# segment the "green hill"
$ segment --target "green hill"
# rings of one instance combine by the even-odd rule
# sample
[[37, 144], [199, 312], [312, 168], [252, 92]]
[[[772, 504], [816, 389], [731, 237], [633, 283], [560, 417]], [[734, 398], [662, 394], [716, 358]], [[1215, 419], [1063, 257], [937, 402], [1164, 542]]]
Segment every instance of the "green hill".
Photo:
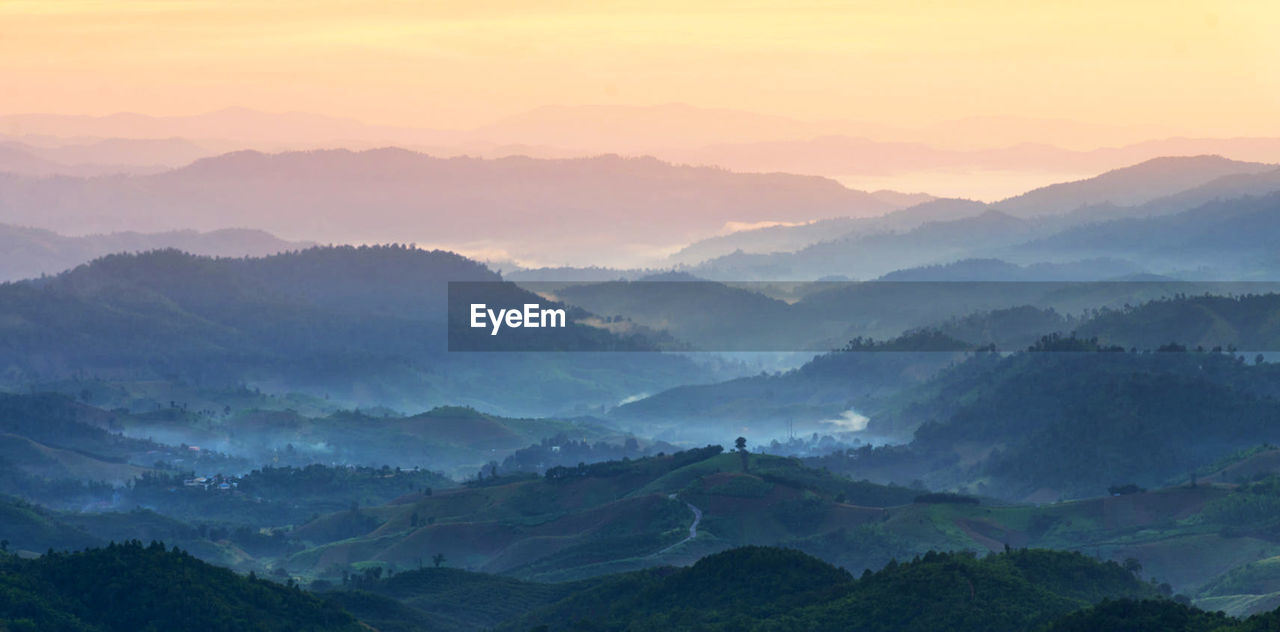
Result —
[[[1103, 343], [1143, 349], [1154, 349], [1174, 341], [1190, 348], [1234, 347], [1239, 349], [1261, 351], [1280, 349], [1280, 294], [1259, 294], [1255, 292], [1275, 291], [1273, 284], [1254, 285], [1223, 283], [1223, 291], [1244, 295], [1236, 296], [1202, 295], [1198, 296], [1181, 295], [1102, 312], [1076, 329], [1079, 337], [1096, 337]], [[1203, 284], [1202, 292], [1210, 291], [1214, 284]]]
[[[433, 629], [453, 629], [462, 630], [491, 629], [504, 621], [560, 600], [589, 584], [580, 582], [552, 584], [523, 581], [507, 577], [470, 572], [457, 569], [431, 567], [397, 573], [380, 581], [353, 583], [361, 590], [392, 599], [428, 616], [435, 622]], [[338, 596], [352, 592], [334, 591], [330, 595]], [[350, 598], [338, 597], [342, 603], [348, 603]]]
[[[1122, 353], [1086, 350], [1078, 351], [1021, 352], [1008, 357], [982, 353], [897, 397], [869, 422], [870, 431], [893, 436], [914, 432], [910, 445], [861, 453], [856, 467], [831, 465], [874, 480], [922, 479], [931, 489], [963, 486], [1008, 498], [1085, 497], [1104, 493], [1109, 486], [1130, 483], [1152, 487], [1213, 462], [1239, 449], [1280, 438], [1280, 404], [1273, 398], [1280, 379], [1280, 365], [1254, 365], [1227, 353]], [[1048, 338], [1044, 344], [1061, 346], [1093, 344], [1073, 338]]]
[[[82, 375], [232, 386], [248, 383], [330, 397], [350, 405], [378, 405], [417, 411], [452, 402], [490, 410], [549, 412], [588, 406], [611, 405], [639, 391], [653, 391], [696, 379], [701, 372], [692, 362], [676, 356], [649, 354], [625, 358], [612, 354], [533, 354], [447, 353], [448, 283], [454, 281], [500, 282], [501, 278], [481, 264], [451, 253], [396, 246], [315, 248], [262, 258], [218, 259], [190, 255], [173, 250], [108, 256], [51, 278], [0, 285], [0, 349], [7, 351], [4, 384], [15, 386]], [[563, 333], [579, 347], [590, 343], [597, 348], [645, 348], [642, 343], [574, 322]], [[512, 301], [545, 302], [509, 284], [502, 287]]]
[[639, 629], [776, 630], [780, 629], [893, 631], [930, 630], [1028, 630], [1105, 598], [1154, 596], [1154, 589], [1115, 564], [1097, 562], [1079, 554], [1029, 550], [978, 558], [971, 555], [935, 553], [855, 579], [846, 572], [799, 552], [765, 547], [744, 547], [705, 557], [691, 567], [672, 571], [663, 569], [612, 577], [557, 603], [535, 611], [499, 629], [526, 630], [542, 624], [549, 630], [630, 630]]
[[1119, 632], [1263, 632], [1277, 629], [1280, 624], [1280, 613], [1274, 612], [1253, 616], [1242, 621], [1230, 618], [1219, 612], [1209, 612], [1167, 600], [1142, 600], [1123, 599], [1105, 601], [1091, 608], [1067, 615], [1046, 628], [1044, 632], [1092, 632], [1101, 630]]
[[137, 541], [74, 553], [51, 553], [31, 561], [8, 557], [0, 561], [0, 619], [7, 630], [33, 630], [205, 632], [254, 630], [275, 631], [353, 632], [363, 629], [349, 614], [299, 590], [214, 567], [176, 550], [171, 551], [156, 543], [146, 548]]
[[367, 561], [410, 570], [441, 553], [455, 567], [540, 580], [562, 580], [595, 576], [672, 563], [688, 564], [708, 553], [743, 544], [779, 544], [855, 528], [881, 520], [885, 506], [910, 504], [917, 491], [848, 480], [802, 466], [797, 460], [761, 455], [748, 456], [748, 472], [742, 472], [742, 458], [714, 446], [667, 455], [551, 469], [542, 477], [517, 476], [473, 482], [458, 488], [404, 496], [389, 504], [330, 514], [296, 529], [293, 536], [316, 544], [284, 562], [289, 569], [319, 575]]

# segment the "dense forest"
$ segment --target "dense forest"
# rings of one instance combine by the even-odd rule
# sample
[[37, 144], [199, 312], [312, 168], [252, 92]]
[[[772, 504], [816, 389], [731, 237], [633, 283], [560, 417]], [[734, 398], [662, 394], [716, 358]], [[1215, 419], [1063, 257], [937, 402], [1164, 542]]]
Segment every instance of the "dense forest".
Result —
[[249, 629], [271, 631], [353, 632], [363, 629], [352, 616], [294, 587], [252, 577], [240, 577], [231, 571], [206, 564], [177, 549], [167, 549], [163, 544], [132, 541], [77, 553], [51, 552], [32, 561], [6, 555], [0, 561], [0, 620], [9, 631], [128, 632], [141, 631], [214, 631], [237, 632]]

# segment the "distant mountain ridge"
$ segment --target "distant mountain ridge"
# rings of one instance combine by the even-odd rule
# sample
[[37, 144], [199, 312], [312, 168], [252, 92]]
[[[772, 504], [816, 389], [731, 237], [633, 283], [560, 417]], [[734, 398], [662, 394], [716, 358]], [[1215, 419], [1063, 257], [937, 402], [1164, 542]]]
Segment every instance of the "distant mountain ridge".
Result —
[[880, 215], [898, 207], [894, 204], [820, 177], [779, 174], [742, 174], [715, 168], [676, 166], [653, 159], [610, 156], [570, 160], [439, 158], [399, 149], [359, 151], [335, 150], [269, 154], [247, 151], [198, 160], [187, 167], [150, 176], [36, 179], [0, 174], [0, 213], [12, 222], [77, 233], [122, 230], [160, 231], [187, 228], [206, 230], [231, 224], [266, 230], [288, 238], [337, 243], [390, 241], [466, 245], [504, 249], [516, 255], [536, 257], [554, 256], [586, 263], [608, 263], [631, 250], [669, 246], [721, 231], [729, 222], [806, 221], [814, 217]]
[[1261, 173], [1276, 170], [1276, 165], [1236, 161], [1213, 155], [1154, 158], [1129, 167], [1113, 170], [1086, 180], [1051, 185], [994, 203], [994, 207], [1019, 216], [1037, 216], [1061, 214], [1094, 204], [1107, 203], [1122, 206], [1134, 206], [1201, 186], [1223, 176]]
[[[123, 113], [100, 116], [21, 114], [0, 116], [0, 130], [15, 140], [61, 137], [81, 143], [95, 139], [146, 140], [171, 139], [230, 149], [280, 150], [342, 146], [354, 149], [392, 144], [447, 155], [578, 157], [613, 152], [628, 155], [648, 154], [679, 163], [714, 165], [741, 171], [782, 171], [837, 177], [859, 174], [905, 173], [944, 169], [1032, 171], [1081, 174], [1110, 169], [1163, 155], [1220, 154], [1243, 160], [1274, 161], [1280, 154], [1280, 138], [1206, 138], [1182, 136], [1156, 126], [1104, 126], [1064, 120], [1040, 120], [1009, 117], [973, 117], [911, 129], [844, 120], [810, 121], [748, 111], [672, 103], [648, 106], [607, 105], [543, 106], [469, 129], [446, 130], [366, 123], [349, 118], [294, 112], [266, 112], [235, 106], [193, 115], [163, 116]], [[119, 160], [77, 160], [70, 163], [122, 164]]]
[[975, 201], [939, 198], [921, 202], [877, 217], [862, 218], [848, 217], [821, 219], [796, 226], [777, 226], [747, 230], [701, 240], [687, 246], [668, 258], [675, 264], [694, 265], [715, 258], [739, 252], [746, 254], [764, 254], [793, 251], [834, 238], [913, 229], [929, 221], [946, 221], [980, 214], [986, 205]]
[[288, 242], [263, 231], [248, 229], [224, 229], [202, 232], [191, 230], [178, 230], [161, 233], [124, 232], [76, 237], [69, 237], [45, 230], [0, 224], [0, 282], [31, 278], [46, 274], [55, 274], [108, 254], [124, 252], [139, 252], [169, 248], [175, 248], [192, 254], [219, 257], [263, 256], [314, 246], [309, 242]]
[[[1269, 260], [1254, 241], [1277, 234], [1266, 224], [1262, 207], [1254, 209], [1252, 225], [1229, 209], [1250, 205], [1246, 198], [1280, 191], [1280, 170], [1273, 165], [1233, 161], [1214, 156], [1161, 158], [1107, 173], [1089, 180], [1053, 185], [989, 205], [978, 205], [981, 214], [968, 215], [965, 206], [940, 200], [887, 215], [885, 219], [921, 211], [932, 205], [953, 204], [962, 218], [924, 223], [908, 230], [835, 235], [792, 252], [726, 254], [694, 266], [690, 270], [706, 278], [730, 280], [783, 280], [814, 279], [833, 274], [858, 279], [874, 278], [898, 269], [947, 264], [961, 259], [998, 258], [1021, 264], [1058, 263], [1098, 258], [1121, 259], [1156, 273], [1168, 272], [1175, 256], [1171, 250], [1159, 261], [1149, 260], [1155, 246], [1133, 231], [1164, 225], [1164, 244], [1180, 229], [1189, 244], [1205, 238], [1196, 231], [1217, 230], [1221, 257], [1205, 259], [1185, 268], [1204, 263], [1229, 265], [1223, 272], [1228, 275], [1251, 269], [1265, 275]], [[1233, 230], [1249, 247], [1235, 250], [1224, 235]], [[1195, 224], [1172, 218], [1181, 213], [1201, 218]], [[873, 220], [837, 224], [842, 227], [874, 225]], [[1101, 236], [1097, 243], [1078, 237], [1092, 232]], [[1198, 211], [1216, 204], [1219, 212]], [[1133, 248], [1105, 245], [1122, 241]], [[807, 228], [771, 229], [777, 233]]]

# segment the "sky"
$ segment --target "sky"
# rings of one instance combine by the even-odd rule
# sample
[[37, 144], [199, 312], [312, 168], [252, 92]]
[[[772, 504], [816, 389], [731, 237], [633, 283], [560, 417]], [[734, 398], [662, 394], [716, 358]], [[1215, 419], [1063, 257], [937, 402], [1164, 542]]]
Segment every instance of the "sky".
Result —
[[465, 130], [545, 105], [684, 103], [702, 107], [740, 109], [813, 121], [842, 120], [915, 127], [964, 117], [1023, 117], [1072, 120], [1119, 126], [1152, 125], [1187, 135], [1280, 135], [1280, 2], [1130, 1], [774, 2], [471, 0], [460, 1], [209, 0], [0, 0], [0, 114], [33, 112], [101, 115], [124, 111], [161, 115], [195, 114], [230, 106], [353, 117], [370, 123]]

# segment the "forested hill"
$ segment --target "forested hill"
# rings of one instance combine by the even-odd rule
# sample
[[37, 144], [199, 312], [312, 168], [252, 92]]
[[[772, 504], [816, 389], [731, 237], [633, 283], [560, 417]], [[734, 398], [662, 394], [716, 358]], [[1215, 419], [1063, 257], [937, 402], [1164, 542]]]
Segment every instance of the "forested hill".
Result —
[[[4, 355], [4, 382], [18, 384], [84, 374], [116, 379], [178, 379], [200, 384], [264, 383], [299, 391], [346, 397], [351, 404], [379, 404], [422, 410], [441, 404], [470, 404], [502, 412], [541, 414], [585, 403], [610, 404], [638, 391], [692, 380], [695, 371], [689, 361], [667, 356], [632, 358], [522, 356], [501, 358], [488, 354], [446, 354], [447, 286], [450, 281], [500, 281], [500, 276], [478, 263], [452, 253], [396, 246], [322, 247], [263, 258], [215, 259], [170, 250], [108, 256], [52, 278], [0, 285], [0, 348]], [[561, 336], [600, 348], [644, 348], [644, 340], [571, 323]], [[547, 303], [513, 286], [504, 286], [508, 299]], [[511, 381], [524, 382], [532, 388], [495, 391], [493, 385]], [[580, 373], [596, 375], [592, 389], [582, 389]]]
[[[1046, 340], [1045, 346], [1064, 349], [1059, 351], [1030, 351], [1007, 356], [981, 354], [898, 396], [870, 425], [880, 432], [902, 435], [915, 430], [910, 447], [883, 451], [883, 458], [925, 469], [936, 466], [924, 479], [933, 488], [982, 481], [990, 493], [1017, 498], [1039, 490], [1054, 490], [1053, 498], [1098, 495], [1110, 485], [1127, 482], [1153, 486], [1259, 442], [1280, 440], [1280, 365], [1250, 361], [1227, 353], [1181, 351], [1141, 353], [1087, 349], [1091, 342], [1067, 338]], [[858, 467], [864, 476], [886, 461], [866, 460]], [[967, 449], [981, 444], [993, 448], [961, 459]]]
[[59, 294], [103, 301], [127, 299], [119, 295], [132, 290], [153, 292], [192, 312], [245, 301], [342, 311], [355, 314], [375, 314], [443, 319], [448, 281], [501, 281], [501, 277], [480, 263], [450, 252], [392, 244], [381, 246], [343, 246], [317, 247], [258, 258], [214, 258], [192, 255], [173, 249], [107, 256], [34, 284]]
[[212, 566], [175, 549], [167, 550], [161, 543], [144, 546], [137, 541], [74, 553], [50, 553], [32, 561], [7, 555], [0, 556], [0, 629], [35, 632], [240, 632], [251, 629], [266, 632], [356, 632], [367, 629], [345, 612], [295, 588], [251, 577], [242, 577], [229, 570]]
[[796, 551], [766, 547], [744, 547], [705, 557], [692, 566], [680, 570], [660, 569], [612, 577], [498, 629], [514, 632], [544, 625], [547, 630], [608, 630], [665, 629], [722, 631], [787, 630], [857, 630], [870, 632], [977, 631], [995, 632], [1032, 630], [1103, 599], [1157, 597], [1157, 589], [1114, 563], [1102, 563], [1079, 554], [1038, 550], [1019, 550], [980, 559], [965, 553], [932, 553], [902, 564], [894, 562], [879, 572], [867, 572], [858, 580], [845, 571]]

